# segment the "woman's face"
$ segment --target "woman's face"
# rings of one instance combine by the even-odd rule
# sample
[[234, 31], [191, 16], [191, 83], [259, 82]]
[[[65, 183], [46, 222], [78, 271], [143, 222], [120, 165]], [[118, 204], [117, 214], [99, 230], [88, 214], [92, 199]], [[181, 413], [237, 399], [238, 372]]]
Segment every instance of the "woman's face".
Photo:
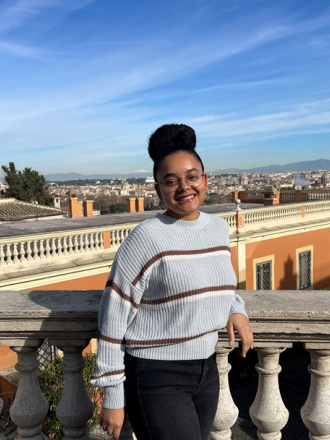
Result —
[[[167, 156], [161, 161], [157, 174], [157, 179], [159, 183], [154, 186], [161, 201], [162, 199], [167, 207], [167, 213], [174, 218], [191, 221], [196, 220], [199, 216], [198, 210], [205, 198], [207, 186], [207, 174], [203, 173], [201, 164], [197, 158], [190, 153], [181, 151]], [[178, 188], [173, 192], [167, 192], [160, 183], [169, 177], [178, 178], [184, 178], [193, 173], [198, 173], [203, 174], [203, 179], [201, 184], [196, 188], [190, 187], [184, 180], [180, 180]]]

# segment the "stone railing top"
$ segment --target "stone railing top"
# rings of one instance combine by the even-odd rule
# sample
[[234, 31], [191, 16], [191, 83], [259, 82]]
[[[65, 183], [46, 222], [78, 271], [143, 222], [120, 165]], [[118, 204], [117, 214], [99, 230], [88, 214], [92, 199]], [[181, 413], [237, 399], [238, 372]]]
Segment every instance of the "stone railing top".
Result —
[[[50, 338], [89, 338], [98, 336], [98, 310], [102, 291], [1, 291], [0, 328], [0, 338], [2, 342], [7, 339]], [[273, 341], [302, 341], [330, 342], [330, 291], [247, 291], [241, 290], [237, 292], [244, 298], [246, 308], [256, 340]]]

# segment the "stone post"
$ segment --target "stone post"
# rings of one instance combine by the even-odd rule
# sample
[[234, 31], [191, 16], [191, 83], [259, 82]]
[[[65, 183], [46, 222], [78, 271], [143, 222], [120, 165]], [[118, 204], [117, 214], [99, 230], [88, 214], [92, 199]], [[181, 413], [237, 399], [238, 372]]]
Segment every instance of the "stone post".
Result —
[[235, 204], [236, 202], [236, 233], [239, 234], [243, 234], [245, 231], [244, 210], [240, 207], [241, 201], [240, 199], [236, 199]]
[[219, 373], [220, 385], [220, 389], [219, 400], [215, 420], [208, 440], [231, 440], [231, 428], [237, 420], [238, 414], [238, 410], [232, 398], [229, 387], [228, 378], [228, 374], [231, 369], [231, 367], [228, 361], [228, 355], [233, 349], [233, 347], [222, 347], [218, 345], [216, 349], [217, 359], [217, 364]]
[[135, 198], [129, 198], [125, 199], [127, 200], [127, 212], [131, 213], [135, 213], [136, 211], [136, 203]]
[[14, 423], [18, 425], [18, 435], [17, 440], [45, 440], [42, 431], [42, 422], [48, 411], [48, 404], [40, 389], [37, 376], [37, 371], [39, 363], [37, 360], [37, 350], [43, 344], [40, 340], [37, 346], [14, 346], [10, 348], [18, 354], [18, 362], [15, 367], [19, 374], [19, 384], [15, 399], [10, 409], [10, 415]]
[[[81, 345], [65, 345], [61, 346], [57, 344], [64, 353], [64, 362], [62, 367], [65, 372], [65, 380], [63, 392], [60, 402], [57, 407], [56, 414], [59, 421], [63, 426], [64, 440], [90, 440], [87, 431], [87, 423], [93, 414], [94, 406], [87, 393], [85, 388], [83, 376], [83, 369], [85, 365], [82, 356], [83, 349], [87, 346], [89, 341], [81, 341]], [[53, 344], [58, 341], [52, 341]], [[78, 341], [70, 341], [76, 343]]]
[[[282, 400], [279, 388], [278, 375], [281, 370], [279, 363], [279, 356], [286, 348], [274, 347], [265, 347], [261, 348], [255, 348], [258, 353], [258, 363], [255, 367], [259, 374], [259, 380], [257, 393], [254, 401], [250, 409], [250, 415], [253, 422], [258, 428], [258, 440], [280, 440], [282, 437], [281, 431], [288, 421], [289, 413]], [[291, 346], [291, 344], [281, 344], [285, 346]]]
[[304, 405], [301, 410], [301, 416], [304, 423], [310, 432], [309, 435], [310, 440], [330, 440], [330, 344], [305, 343], [305, 348], [311, 353], [311, 363], [308, 369], [311, 375], [311, 380], [309, 394], [305, 404]]

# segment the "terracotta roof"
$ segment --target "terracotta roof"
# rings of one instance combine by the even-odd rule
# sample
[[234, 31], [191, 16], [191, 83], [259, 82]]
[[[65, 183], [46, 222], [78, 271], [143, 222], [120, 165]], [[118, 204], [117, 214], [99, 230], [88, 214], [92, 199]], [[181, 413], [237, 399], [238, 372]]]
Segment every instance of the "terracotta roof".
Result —
[[51, 207], [24, 202], [13, 199], [0, 199], [0, 220], [4, 221], [9, 220], [17, 220], [21, 219], [23, 220], [27, 218], [31, 219], [36, 218], [54, 216], [63, 216], [62, 210]]

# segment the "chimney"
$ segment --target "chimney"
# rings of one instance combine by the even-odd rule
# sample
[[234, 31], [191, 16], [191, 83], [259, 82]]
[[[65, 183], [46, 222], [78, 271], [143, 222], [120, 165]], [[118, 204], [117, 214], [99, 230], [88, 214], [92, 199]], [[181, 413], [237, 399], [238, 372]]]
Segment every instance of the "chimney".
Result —
[[78, 201], [77, 193], [75, 190], [71, 189], [65, 194], [69, 194], [69, 217], [72, 218], [78, 218], [83, 217], [83, 213], [82, 204], [83, 202]]
[[83, 203], [84, 218], [85, 217], [90, 217], [94, 216], [93, 211], [93, 200], [85, 200]]
[[144, 198], [142, 197], [138, 197], [137, 199], [136, 197], [135, 204], [136, 208], [136, 212], [144, 212]]
[[52, 199], [51, 206], [57, 209], [60, 209], [61, 208], [60, 204], [61, 206], [61, 200], [60, 196], [59, 196], [55, 194], [53, 196], [52, 194]]
[[136, 212], [136, 202], [135, 198], [128, 198], [126, 199], [127, 201], [127, 212], [132, 213]]

